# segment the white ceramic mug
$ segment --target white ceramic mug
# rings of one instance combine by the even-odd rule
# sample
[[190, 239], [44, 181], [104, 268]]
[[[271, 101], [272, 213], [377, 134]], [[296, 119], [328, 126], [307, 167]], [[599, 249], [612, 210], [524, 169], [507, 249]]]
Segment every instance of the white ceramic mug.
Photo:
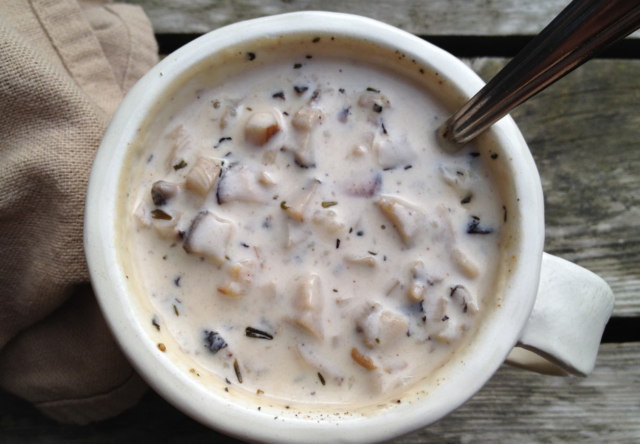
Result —
[[121, 187], [129, 146], [139, 135], [139, 129], [167, 89], [182, 81], [213, 56], [232, 49], [237, 45], [267, 36], [303, 35], [328, 37], [333, 36], [365, 40], [385, 50], [399, 51], [446, 82], [453, 112], [483, 86], [483, 81], [458, 59], [412, 35], [379, 22], [352, 15], [312, 12], [303, 12], [270, 17], [231, 25], [203, 36], [170, 55], [140, 80], [123, 101], [108, 129], [97, 155], [91, 174], [86, 206], [85, 247], [93, 285], [104, 314], [118, 342], [136, 369], [151, 386], [175, 406], [206, 425], [243, 440], [254, 442], [380, 442], [426, 426], [454, 410], [480, 389], [504, 361], [541, 373], [585, 376], [593, 369], [601, 335], [613, 308], [613, 295], [606, 283], [590, 272], [563, 260], [543, 253], [544, 223], [542, 188], [535, 164], [523, 137], [510, 117], [504, 118], [482, 137], [480, 144], [491, 144], [493, 150], [508, 159], [508, 174], [513, 187], [513, 205], [518, 235], [513, 245], [513, 261], [499, 298], [499, 307], [487, 315], [472, 341], [453, 362], [447, 364], [447, 377], [425, 396], [410, 398], [405, 402], [365, 415], [320, 416], [313, 412], [303, 415], [277, 407], [256, 408], [250, 399], [238, 398], [200, 383], [174, 359], [159, 350], [148, 334], [149, 317], [142, 317], [131, 294], [133, 286], [122, 266], [119, 255], [127, 249], [116, 241], [122, 215], [118, 209], [124, 192]]

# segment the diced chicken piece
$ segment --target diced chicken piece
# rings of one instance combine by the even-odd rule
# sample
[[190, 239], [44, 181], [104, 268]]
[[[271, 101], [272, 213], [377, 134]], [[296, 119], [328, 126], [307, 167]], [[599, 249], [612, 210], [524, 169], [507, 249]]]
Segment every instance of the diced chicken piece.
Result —
[[413, 280], [409, 288], [409, 293], [410, 299], [416, 302], [423, 300], [428, 286], [432, 286], [442, 281], [442, 277], [432, 275], [427, 272], [422, 261], [417, 260], [412, 270]]
[[303, 344], [299, 344], [297, 347], [297, 351], [299, 356], [305, 364], [322, 374], [325, 379], [330, 377], [336, 380], [340, 385], [344, 379], [344, 373], [334, 366], [332, 362], [307, 345]]
[[327, 232], [331, 234], [335, 234], [339, 232], [344, 229], [345, 225], [337, 220], [337, 215], [335, 211], [331, 210], [318, 210], [314, 212], [312, 219], [314, 223], [324, 227]]
[[305, 329], [321, 340], [325, 337], [322, 324], [322, 314], [324, 303], [324, 297], [321, 284], [320, 277], [314, 274], [310, 274], [300, 285], [299, 290], [293, 301], [293, 304], [296, 314], [293, 320], [298, 326]]
[[409, 145], [407, 141], [399, 142], [394, 142], [387, 138], [374, 142], [373, 149], [377, 157], [378, 164], [385, 170], [392, 169], [401, 166], [408, 166], [415, 158], [415, 154]]
[[376, 200], [376, 203], [382, 212], [393, 225], [399, 234], [404, 244], [408, 246], [412, 246], [417, 236], [424, 231], [425, 225], [425, 214], [408, 203], [398, 198], [387, 196], [383, 196]]
[[249, 118], [245, 126], [245, 134], [246, 140], [256, 146], [263, 146], [276, 134], [281, 130], [276, 115], [272, 112], [266, 112], [256, 112]]
[[479, 269], [477, 265], [462, 252], [459, 248], [456, 248], [451, 251], [451, 258], [453, 262], [457, 269], [470, 279], [475, 278], [479, 275]]
[[346, 194], [355, 197], [362, 197], [366, 198], [375, 196], [379, 193], [382, 186], [382, 176], [379, 174], [364, 173], [360, 174], [356, 174], [340, 183], [341, 187]]
[[383, 310], [381, 305], [375, 304], [372, 310], [362, 318], [357, 321], [357, 325], [361, 331], [364, 344], [370, 348], [378, 347], [387, 350], [395, 344], [400, 339], [406, 337], [406, 333], [408, 329], [408, 322], [403, 316], [392, 312], [388, 310]]
[[294, 221], [288, 221], [287, 226], [287, 241], [286, 245], [288, 249], [296, 246], [306, 241], [312, 235], [312, 231], [304, 224]]
[[221, 167], [220, 162], [215, 159], [207, 157], [199, 157], [194, 165], [186, 176], [186, 188], [203, 197], [207, 195], [215, 185], [220, 175]]
[[238, 297], [245, 294], [252, 281], [253, 271], [253, 262], [246, 260], [232, 264], [228, 267], [227, 271], [230, 280], [223, 286], [217, 288], [218, 292], [231, 297]]
[[300, 131], [309, 132], [315, 128], [322, 118], [323, 114], [321, 110], [308, 107], [303, 107], [297, 111], [292, 120], [292, 126]]
[[374, 363], [371, 357], [362, 354], [358, 349], [354, 347], [351, 352], [352, 359], [359, 365], [368, 370], [374, 370], [378, 368]]
[[465, 286], [461, 285], [457, 285], [452, 288], [450, 296], [458, 302], [461, 308], [464, 313], [476, 314], [479, 309], [475, 296], [473, 296]]
[[156, 182], [152, 185], [151, 194], [153, 202], [157, 206], [162, 206], [166, 204], [168, 200], [175, 196], [178, 191], [178, 185], [174, 183], [160, 180]]
[[226, 259], [226, 252], [229, 241], [234, 231], [234, 226], [232, 222], [221, 218], [209, 211], [205, 210], [199, 212], [192, 222], [187, 234], [184, 244], [184, 248], [187, 253], [199, 255], [207, 258], [219, 265], [223, 264]]
[[179, 166], [187, 163], [189, 155], [193, 145], [191, 136], [187, 130], [185, 129], [183, 125], [179, 125], [166, 135], [167, 138], [173, 141], [173, 146], [166, 160], [166, 168], [168, 172], [180, 169]]
[[133, 214], [138, 223], [139, 227], [149, 228], [152, 224], [152, 220], [150, 212], [146, 204], [141, 200], [136, 207]]
[[248, 166], [244, 165], [234, 165], [225, 170], [219, 180], [217, 192], [217, 199], [219, 204], [224, 204], [228, 202], [235, 201], [258, 203], [266, 204], [271, 201], [271, 193], [267, 191], [261, 183], [259, 174]]
[[357, 265], [361, 265], [366, 266], [372, 268], [376, 266], [376, 258], [369, 254], [367, 255], [348, 255], [344, 257], [344, 260], [349, 263]]
[[312, 183], [308, 185], [299, 193], [295, 199], [291, 201], [287, 201], [283, 207], [291, 218], [300, 222], [304, 221], [304, 213], [314, 193], [315, 193], [320, 182], [315, 178]]

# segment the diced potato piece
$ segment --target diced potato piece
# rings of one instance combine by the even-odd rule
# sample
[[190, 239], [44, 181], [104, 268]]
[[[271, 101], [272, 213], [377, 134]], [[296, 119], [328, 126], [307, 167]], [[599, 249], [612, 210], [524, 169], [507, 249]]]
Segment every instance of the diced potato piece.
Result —
[[364, 344], [370, 348], [378, 347], [384, 349], [388, 349], [394, 345], [400, 339], [406, 337], [406, 333], [408, 329], [408, 322], [403, 316], [392, 312], [388, 310], [383, 310], [379, 304], [375, 304], [372, 311], [364, 318], [357, 321], [357, 325], [361, 331]]
[[168, 156], [167, 156], [165, 165], [168, 172], [174, 171], [174, 166], [178, 165], [183, 161], [187, 162], [193, 144], [190, 133], [186, 130], [182, 124], [180, 124], [165, 136], [169, 139], [173, 141], [173, 146]]
[[451, 251], [451, 257], [454, 264], [459, 271], [463, 273], [466, 277], [471, 278], [476, 278], [479, 274], [479, 269], [477, 265], [462, 252], [459, 248], [456, 248]]
[[373, 360], [368, 356], [362, 354], [358, 349], [354, 347], [351, 352], [351, 356], [356, 363], [368, 370], [374, 370], [378, 368], [373, 362]]
[[409, 146], [407, 141], [399, 142], [392, 142], [389, 138], [385, 138], [376, 142], [375, 141], [373, 148], [376, 155], [378, 164], [385, 170], [392, 169], [401, 166], [408, 166], [415, 157], [415, 154]]
[[317, 125], [322, 118], [323, 114], [321, 110], [308, 107], [303, 107], [297, 111], [292, 120], [292, 126], [300, 131], [309, 132]]
[[311, 199], [312, 195], [316, 192], [319, 182], [318, 180], [313, 180], [313, 182], [304, 188], [298, 195], [295, 199], [290, 202], [287, 202], [286, 207], [286, 212], [291, 218], [300, 222], [304, 221], [304, 213]]
[[312, 274], [303, 280], [299, 288], [298, 294], [294, 297], [293, 304], [296, 314], [293, 321], [299, 326], [307, 330], [319, 339], [323, 339], [324, 335], [321, 316], [324, 304], [324, 296], [319, 275]]
[[461, 285], [457, 285], [452, 288], [450, 296], [458, 301], [463, 312], [465, 313], [476, 314], [479, 309], [475, 296], [473, 296], [465, 286]]
[[332, 210], [318, 210], [313, 213], [313, 222], [325, 228], [326, 231], [331, 234], [335, 234], [344, 229], [344, 224], [338, 221], [336, 212]]
[[325, 379], [330, 377], [336, 380], [340, 385], [344, 379], [344, 373], [334, 366], [332, 362], [305, 344], [299, 344], [297, 347], [297, 351], [299, 356], [305, 364], [322, 374]]
[[153, 202], [157, 206], [162, 206], [166, 204], [168, 200], [175, 196], [178, 192], [178, 185], [174, 183], [160, 180], [156, 182], [152, 185], [151, 194]]
[[[152, 223], [159, 236], [166, 239], [176, 239], [179, 233], [178, 226], [181, 215], [179, 212], [167, 210], [162, 210], [156, 209], [151, 212], [152, 218]], [[166, 215], [171, 219], [165, 219], [165, 217], [158, 218], [154, 214], [154, 212], [161, 212], [162, 216]]]
[[266, 111], [268, 112], [256, 112], [249, 118], [245, 126], [245, 134], [246, 140], [256, 146], [263, 146], [276, 134], [280, 131], [280, 126], [276, 117], [273, 112]]
[[204, 210], [199, 212], [192, 222], [187, 234], [184, 244], [184, 248], [187, 253], [200, 255], [209, 259], [219, 265], [223, 264], [226, 259], [226, 252], [229, 241], [234, 231], [234, 226], [232, 222], [223, 219], [208, 210]]
[[224, 204], [228, 202], [235, 201], [259, 203], [265, 204], [271, 201], [271, 193], [266, 190], [260, 182], [258, 173], [246, 165], [234, 165], [224, 171], [219, 181], [217, 192], [217, 199], [219, 204]]
[[446, 166], [441, 166], [438, 168], [443, 181], [447, 184], [461, 197], [466, 197], [471, 194], [472, 186], [472, 171], [465, 168], [453, 168]]
[[152, 221], [150, 212], [146, 204], [141, 200], [136, 207], [133, 214], [138, 223], [140, 227], [148, 228], [152, 226]]
[[414, 280], [409, 288], [409, 294], [411, 301], [418, 302], [423, 300], [426, 290], [426, 285], [420, 281]]
[[394, 197], [386, 196], [381, 196], [376, 202], [381, 211], [396, 229], [405, 245], [412, 246], [417, 236], [424, 231], [425, 220], [425, 216], [422, 212], [403, 200]]
[[439, 321], [444, 324], [444, 328], [443, 328], [438, 332], [433, 335], [434, 339], [442, 343], [446, 344], [450, 344], [461, 336], [461, 331], [455, 318], [451, 318], [444, 321]]
[[194, 165], [186, 176], [186, 188], [205, 198], [214, 186], [220, 175], [221, 167], [220, 162], [215, 159], [207, 157], [199, 157]]
[[253, 262], [246, 260], [235, 263], [227, 268], [227, 272], [230, 279], [224, 286], [216, 288], [219, 292], [227, 296], [238, 297], [246, 293], [247, 290], [252, 281], [253, 271]]
[[376, 258], [369, 254], [367, 255], [348, 255], [344, 257], [345, 261], [352, 264], [359, 265], [367, 266], [371, 268], [376, 267]]

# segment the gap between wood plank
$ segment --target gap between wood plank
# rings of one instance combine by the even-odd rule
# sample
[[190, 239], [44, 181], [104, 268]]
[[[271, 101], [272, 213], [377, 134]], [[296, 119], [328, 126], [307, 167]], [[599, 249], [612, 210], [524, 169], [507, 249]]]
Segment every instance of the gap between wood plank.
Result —
[[[445, 50], [458, 57], [513, 57], [532, 40], [534, 36], [457, 36], [453, 35], [447, 36], [430, 36], [426, 35], [419, 37]], [[640, 59], [640, 39], [626, 39], [617, 43], [596, 57], [604, 59]], [[166, 55], [174, 51], [202, 35], [202, 34], [162, 34], [156, 34], [160, 54]]]

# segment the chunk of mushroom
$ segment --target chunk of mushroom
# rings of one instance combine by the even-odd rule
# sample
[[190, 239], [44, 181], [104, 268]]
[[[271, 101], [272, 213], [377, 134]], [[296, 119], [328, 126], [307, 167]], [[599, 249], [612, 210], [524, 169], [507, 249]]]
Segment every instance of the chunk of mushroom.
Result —
[[254, 145], [259, 147], [263, 146], [270, 141], [272, 137], [280, 131], [280, 126], [276, 117], [273, 112], [265, 111], [267, 112], [255, 112], [247, 121], [245, 127], [245, 139]]
[[168, 200], [175, 196], [178, 191], [178, 185], [174, 183], [161, 180], [155, 182], [152, 186], [151, 192], [152, 200], [156, 206], [162, 206], [166, 204]]
[[408, 203], [398, 198], [387, 196], [381, 196], [375, 202], [385, 216], [393, 225], [397, 231], [405, 245], [412, 246], [419, 233], [424, 232], [425, 218], [425, 214]]
[[322, 323], [322, 313], [324, 305], [324, 296], [322, 290], [321, 281], [319, 276], [315, 274], [309, 274], [300, 285], [298, 292], [293, 300], [293, 305], [295, 312], [293, 320], [295, 324], [311, 333], [319, 339], [324, 339], [324, 331]]
[[187, 175], [185, 184], [186, 188], [203, 197], [207, 195], [215, 185], [220, 175], [221, 167], [220, 162], [214, 158], [206, 157], [199, 157], [196, 162]]
[[194, 218], [188, 231], [183, 247], [187, 253], [199, 255], [207, 258], [219, 265], [223, 264], [226, 260], [226, 252], [229, 241], [235, 229], [233, 223], [219, 217], [213, 213], [207, 210], [203, 210]]

